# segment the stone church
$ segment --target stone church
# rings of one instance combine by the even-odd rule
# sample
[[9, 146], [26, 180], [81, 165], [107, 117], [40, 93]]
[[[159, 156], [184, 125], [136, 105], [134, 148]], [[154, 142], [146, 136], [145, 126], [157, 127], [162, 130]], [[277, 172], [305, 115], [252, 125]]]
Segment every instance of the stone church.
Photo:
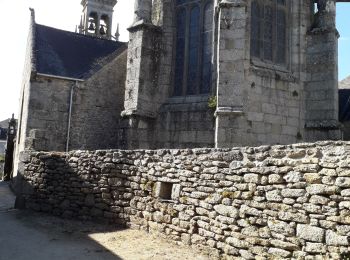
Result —
[[48, 151], [66, 151], [80, 149], [138, 149], [216, 147], [229, 147], [246, 145], [281, 144], [329, 139], [341, 139], [342, 129], [338, 119], [338, 73], [337, 48], [339, 35], [335, 25], [336, 2], [347, 2], [331, 0], [135, 0], [134, 23], [129, 27], [130, 41], [126, 43], [118, 42], [118, 33], [113, 37], [111, 28], [114, 8], [118, 0], [82, 0], [83, 11], [80, 25], [76, 33], [61, 30], [37, 24], [33, 9], [21, 95], [17, 151], [28, 149]]

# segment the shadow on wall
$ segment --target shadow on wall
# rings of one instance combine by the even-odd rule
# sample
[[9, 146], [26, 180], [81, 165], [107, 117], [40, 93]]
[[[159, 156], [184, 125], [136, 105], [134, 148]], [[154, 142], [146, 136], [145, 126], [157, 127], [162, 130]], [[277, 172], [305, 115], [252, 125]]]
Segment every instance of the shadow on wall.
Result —
[[[15, 208], [32, 210], [46, 213], [68, 219], [78, 219], [84, 221], [75, 227], [76, 231], [86, 233], [89, 240], [90, 248], [101, 248], [101, 245], [90, 236], [96, 233], [106, 233], [119, 231], [126, 227], [126, 222], [125, 215], [118, 215], [118, 213], [122, 214], [123, 208], [116, 206], [117, 202], [113, 203], [112, 198], [108, 194], [113, 193], [116, 200], [118, 195], [112, 191], [118, 188], [109, 186], [105, 179], [106, 173], [115, 175], [108, 166], [101, 168], [80, 161], [80, 167], [91, 170], [90, 175], [83, 171], [81, 175], [77, 174], [78, 164], [77, 158], [69, 156], [63, 153], [36, 153], [32, 156], [23, 151], [20, 156], [22, 170], [26, 173], [22, 176], [16, 176], [12, 183], [12, 187], [17, 195], [15, 204]], [[102, 250], [96, 249], [100, 258], [117, 260], [122, 258], [106, 248]], [[83, 225], [84, 223], [93, 227], [93, 233], [85, 231], [89, 228]], [[104, 225], [98, 227], [94, 226], [90, 221], [98, 222]], [[95, 253], [92, 251], [87, 259], [93, 259]], [[123, 179], [115, 179], [116, 182], [121, 183]], [[57, 247], [63, 247], [65, 243], [60, 243]], [[119, 224], [117, 226], [110, 224]]]
[[21, 182], [18, 178], [14, 185], [21, 195], [17, 201], [25, 201], [28, 208], [64, 217], [108, 222], [155, 232], [169, 239], [198, 248], [206, 248], [216, 257], [227, 255], [250, 259], [258, 256], [284, 258], [320, 255], [336, 259], [342, 256], [348, 256], [350, 243], [350, 153], [350, 142], [319, 142], [314, 144], [302, 144], [221, 149], [149, 150], [125, 151], [79, 151], [67, 153], [46, 153], [34, 152], [21, 155], [23, 177]]
[[[127, 192], [123, 184], [126, 180], [127, 176], [122, 174], [122, 170], [125, 166], [119, 163], [118, 167], [113, 163], [107, 163], [99, 162], [97, 158], [104, 158], [105, 152], [96, 152], [93, 158], [89, 158], [90, 154], [86, 152], [76, 152], [68, 154], [62, 153], [34, 153], [31, 155], [25, 152], [20, 155], [20, 159], [25, 175], [17, 176], [13, 182], [13, 186], [18, 196], [17, 202], [19, 207], [25, 207], [36, 211], [40, 211], [50, 213], [56, 216], [61, 216], [65, 218], [75, 218], [83, 220], [92, 220], [96, 221], [114, 223], [125, 226], [128, 221], [128, 215], [124, 213], [124, 208], [129, 205], [129, 199], [131, 194]], [[91, 160], [97, 159], [94, 165]]]
[[[1, 161], [1, 158], [0, 159], [0, 179], [1, 181], [3, 177], [4, 167], [4, 162]], [[1, 157], [1, 154], [0, 156]]]

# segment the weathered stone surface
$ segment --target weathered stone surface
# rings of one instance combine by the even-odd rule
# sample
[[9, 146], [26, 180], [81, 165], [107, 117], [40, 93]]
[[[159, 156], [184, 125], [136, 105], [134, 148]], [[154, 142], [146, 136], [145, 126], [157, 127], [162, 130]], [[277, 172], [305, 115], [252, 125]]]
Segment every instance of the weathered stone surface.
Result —
[[336, 180], [335, 185], [336, 185], [343, 188], [350, 188], [350, 177], [338, 177]]
[[306, 242], [305, 251], [311, 253], [319, 253], [323, 254], [326, 253], [327, 249], [326, 245], [322, 243], [314, 243]]
[[268, 253], [274, 256], [279, 257], [286, 258], [291, 256], [291, 252], [289, 251], [278, 248], [270, 248], [268, 251]]
[[341, 236], [337, 234], [337, 233], [330, 230], [327, 230], [326, 235], [326, 243], [327, 245], [336, 246], [349, 246], [350, 242], [349, 244], [350, 237], [348, 236]]
[[[340, 165], [346, 156], [336, 148], [326, 146], [318, 152], [306, 149], [304, 159], [270, 158], [265, 149], [277, 149], [273, 147], [241, 148], [242, 160], [235, 170], [227, 168], [230, 163], [227, 158], [229, 149], [223, 150], [201, 149], [197, 150], [117, 151], [81, 151], [66, 153], [47, 153], [31, 152], [24, 166], [23, 179], [33, 192], [24, 194], [29, 208], [42, 211], [69, 218], [77, 218], [89, 220], [101, 220], [144, 229], [164, 234], [170, 239], [187, 244], [209, 247], [220, 255], [251, 258], [260, 256], [285, 259], [301, 257], [307, 259], [320, 254], [333, 256], [342, 252], [349, 246], [350, 218], [349, 190], [346, 186], [348, 176], [344, 175], [345, 164]], [[336, 176], [310, 172], [302, 173], [296, 170], [298, 164], [312, 165], [330, 159], [336, 167], [327, 169], [334, 170]], [[290, 148], [278, 146], [278, 150], [287, 153]]]
[[308, 241], [318, 242], [322, 242], [324, 241], [325, 231], [324, 229], [317, 227], [308, 225], [298, 224], [297, 227], [297, 237], [304, 239]]
[[281, 221], [277, 220], [269, 220], [267, 223], [270, 230], [275, 232], [278, 233], [285, 235], [291, 236], [295, 235], [295, 229], [291, 226], [290, 226], [288, 222]]
[[305, 173], [304, 176], [305, 181], [308, 183], [314, 184], [321, 183], [321, 175], [318, 173]]
[[227, 217], [236, 218], [238, 214], [238, 210], [231, 206], [220, 205], [216, 205], [215, 207], [214, 205], [214, 210], [219, 214]]
[[296, 183], [302, 181], [303, 177], [304, 176], [300, 173], [302, 172], [292, 171], [288, 173], [284, 176], [284, 178], [286, 181], [287, 182]]
[[309, 186], [306, 189], [307, 192], [312, 195], [319, 195], [317, 194], [324, 195], [333, 195], [339, 192], [339, 188], [336, 186], [330, 186], [322, 184], [313, 184]]
[[277, 202], [281, 202], [283, 199], [283, 197], [281, 195], [281, 191], [279, 190], [273, 190], [266, 193], [266, 199], [269, 201]]
[[236, 248], [248, 248], [249, 246], [249, 244], [243, 240], [233, 237], [230, 237], [226, 239], [226, 242], [232, 246]]
[[304, 189], [284, 189], [281, 191], [281, 195], [284, 197], [291, 198], [295, 198], [304, 196], [306, 192], [305, 191]]

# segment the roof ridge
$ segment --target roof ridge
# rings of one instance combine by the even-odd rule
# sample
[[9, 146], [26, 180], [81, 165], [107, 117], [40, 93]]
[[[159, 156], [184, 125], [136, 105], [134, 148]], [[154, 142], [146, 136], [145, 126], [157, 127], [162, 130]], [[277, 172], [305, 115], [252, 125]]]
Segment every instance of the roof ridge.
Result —
[[78, 33], [71, 31], [61, 29], [54, 27], [41, 24], [35, 22], [35, 26], [40, 26], [48, 28], [59, 31], [72, 34], [73, 35], [75, 35], [88, 38], [91, 39], [104, 41], [108, 42], [119, 43], [126, 43], [126, 42], [110, 40], [110, 39], [96, 37], [91, 35], [87, 35], [79, 33]]
[[37, 71], [41, 73], [67, 77], [83, 79], [90, 74], [97, 71], [101, 68], [101, 65], [108, 63], [109, 58], [111, 59], [116, 56], [118, 52], [117, 50], [121, 51], [127, 49], [127, 43], [124, 42], [108, 40], [77, 33], [39, 24], [35, 24], [34, 32], [35, 36], [35, 53], [37, 60]]

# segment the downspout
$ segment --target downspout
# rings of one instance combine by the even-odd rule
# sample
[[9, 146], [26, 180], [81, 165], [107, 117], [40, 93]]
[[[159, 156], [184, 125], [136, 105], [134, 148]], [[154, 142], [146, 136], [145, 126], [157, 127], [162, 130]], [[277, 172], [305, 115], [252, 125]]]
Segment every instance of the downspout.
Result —
[[75, 81], [75, 83], [71, 86], [70, 93], [69, 109], [68, 120], [67, 133], [66, 148], [66, 152], [69, 152], [70, 134], [71, 122], [72, 112], [73, 102], [74, 88], [77, 86], [78, 82], [79, 81]]

